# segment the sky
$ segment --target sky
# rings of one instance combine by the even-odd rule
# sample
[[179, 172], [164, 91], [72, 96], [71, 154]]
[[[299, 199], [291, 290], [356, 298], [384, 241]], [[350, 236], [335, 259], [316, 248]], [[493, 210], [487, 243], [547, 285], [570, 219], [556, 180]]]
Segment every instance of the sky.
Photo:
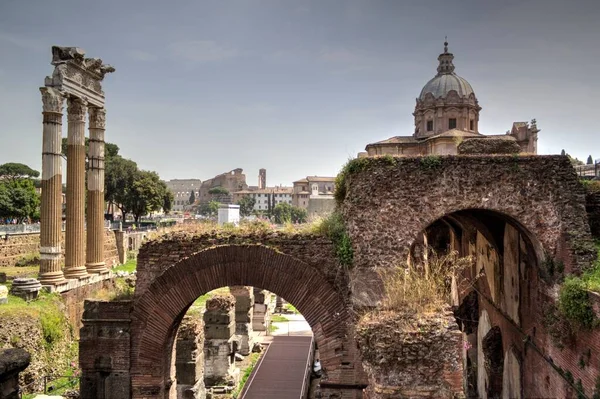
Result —
[[41, 169], [42, 105], [39, 88], [52, 72], [51, 45], [74, 46], [84, 49], [87, 57], [97, 57], [117, 68], [103, 80], [107, 113], [106, 141], [119, 145], [120, 154], [137, 162], [140, 168], [157, 171], [163, 179], [186, 178], [206, 179], [235, 168], [243, 168], [249, 185], [257, 184], [258, 168], [267, 168], [267, 185], [287, 185], [307, 175], [334, 176], [345, 162], [371, 143], [397, 135], [412, 135], [414, 102], [424, 84], [434, 76], [445, 35], [454, 56], [455, 72], [470, 82], [482, 107], [479, 126], [481, 134], [502, 134], [511, 128], [513, 122], [537, 119], [539, 154], [557, 154], [563, 149], [581, 159], [600, 158], [600, 135], [598, 109], [600, 50], [600, 0], [533, 0], [529, 1], [433, 0], [237, 0], [136, 0], [0, 0], [0, 163], [19, 162]]

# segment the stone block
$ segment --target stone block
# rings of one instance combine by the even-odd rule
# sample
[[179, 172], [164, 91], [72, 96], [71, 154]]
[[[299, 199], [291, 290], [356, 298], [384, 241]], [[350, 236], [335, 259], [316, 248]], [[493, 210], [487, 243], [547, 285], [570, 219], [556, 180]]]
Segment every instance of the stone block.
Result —
[[228, 325], [220, 324], [206, 324], [204, 329], [205, 335], [205, 340], [214, 339], [229, 339], [235, 332], [236, 324], [232, 320]]
[[13, 348], [9, 349], [0, 349], [0, 398], [11, 399], [19, 399], [19, 373], [27, 368], [31, 360], [30, 354], [22, 349]]
[[7, 279], [7, 277], [6, 273], [2, 272], [1, 274], [0, 272], [0, 283], [6, 283]]
[[235, 313], [231, 312], [227, 313], [209, 311], [205, 311], [203, 318], [205, 324], [217, 324], [228, 325], [235, 321]]
[[2, 285], [0, 285], [0, 304], [4, 304], [8, 303], [8, 289], [6, 286]]
[[12, 294], [21, 298], [25, 300], [31, 300], [37, 298], [38, 294], [42, 287], [41, 283], [37, 279], [33, 278], [15, 278], [12, 285], [11, 290]]

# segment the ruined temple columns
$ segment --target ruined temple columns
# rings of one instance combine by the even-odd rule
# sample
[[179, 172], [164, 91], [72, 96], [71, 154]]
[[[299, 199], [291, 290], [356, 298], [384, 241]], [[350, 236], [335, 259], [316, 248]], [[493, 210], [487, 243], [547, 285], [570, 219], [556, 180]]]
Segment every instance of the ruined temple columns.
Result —
[[87, 229], [86, 262], [85, 266], [89, 274], [106, 272], [104, 257], [104, 174], [104, 159], [105, 145], [104, 141], [105, 123], [105, 116], [106, 112], [104, 108], [94, 107], [89, 107], [89, 146], [87, 180]]
[[42, 160], [42, 178], [40, 236], [40, 267], [39, 280], [44, 285], [56, 285], [65, 281], [61, 266], [61, 235], [62, 213], [62, 162], [61, 151], [62, 129], [62, 113], [64, 98], [58, 90], [46, 87], [39, 88], [42, 94], [43, 108], [43, 137]]
[[85, 238], [84, 234], [85, 226], [85, 119], [87, 108], [87, 102], [79, 98], [71, 96], [68, 101], [67, 174], [65, 251], [65, 277], [71, 279], [83, 278], [88, 276], [85, 266], [85, 256], [84, 252]]

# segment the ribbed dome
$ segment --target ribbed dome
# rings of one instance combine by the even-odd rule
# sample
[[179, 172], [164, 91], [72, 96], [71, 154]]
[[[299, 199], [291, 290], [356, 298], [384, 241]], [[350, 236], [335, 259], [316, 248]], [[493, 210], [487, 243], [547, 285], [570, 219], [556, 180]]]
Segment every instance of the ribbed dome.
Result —
[[442, 97], [445, 98], [451, 90], [455, 90], [460, 97], [467, 97], [474, 92], [470, 84], [463, 78], [453, 73], [445, 73], [443, 74], [439, 74], [429, 81], [423, 88], [419, 97], [423, 101], [427, 93], [431, 93], [435, 99]]

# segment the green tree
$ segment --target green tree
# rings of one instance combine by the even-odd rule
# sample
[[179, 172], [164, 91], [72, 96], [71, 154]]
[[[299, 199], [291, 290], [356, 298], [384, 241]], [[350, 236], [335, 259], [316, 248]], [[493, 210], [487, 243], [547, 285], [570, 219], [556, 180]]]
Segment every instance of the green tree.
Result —
[[193, 189], [190, 194], [189, 200], [188, 201], [190, 205], [194, 204], [195, 200], [195, 193]]
[[0, 166], [0, 179], [5, 179], [13, 181], [24, 179], [35, 178], [39, 176], [39, 172], [30, 168], [30, 167], [24, 164], [20, 163], [6, 163], [1, 165]]
[[127, 215], [131, 211], [129, 199], [129, 194], [138, 171], [137, 164], [131, 160], [123, 158], [118, 155], [106, 159], [105, 167], [105, 199], [110, 205], [114, 204], [119, 207], [123, 215], [123, 221]]
[[256, 199], [251, 197], [247, 195], [244, 195], [237, 203], [240, 207], [240, 215], [243, 216], [248, 216], [252, 214], [254, 207], [256, 203]]
[[[118, 155], [120, 148], [116, 144], [105, 142], [105, 158], [107, 159]], [[68, 143], [67, 138], [62, 138], [61, 145], [61, 152], [63, 156], [67, 157], [67, 149]], [[85, 150], [87, 155], [89, 148], [89, 138], [85, 137]]]
[[32, 180], [24, 178], [25, 179], [11, 180], [0, 182], [0, 218], [16, 218], [19, 223], [27, 219], [34, 219], [39, 216], [40, 199]]
[[295, 223], [302, 223], [306, 222], [308, 215], [306, 210], [302, 208], [296, 207], [282, 201], [273, 208], [273, 215], [276, 223], [281, 224], [290, 222]]
[[164, 185], [164, 189], [165, 191], [163, 199], [163, 209], [164, 213], [169, 214], [172, 209], [173, 204], [174, 200], [174, 196], [172, 192], [167, 188], [165, 183], [161, 181]]
[[160, 179], [156, 172], [139, 170], [136, 174], [131, 188], [128, 192], [127, 198], [125, 202], [133, 215], [136, 223], [139, 222], [140, 217], [152, 212], [159, 211], [165, 204], [166, 185]]
[[220, 203], [214, 200], [207, 203], [202, 203], [198, 209], [199, 214], [204, 216], [213, 217], [217, 215], [218, 214], [218, 210]]
[[229, 191], [225, 188], [220, 186], [216, 187], [214, 187], [208, 190], [208, 193], [212, 195], [229, 195]]
[[593, 165], [594, 164], [593, 159], [591, 155], [589, 155], [587, 159], [587, 162], [585, 162], [589, 165]]

